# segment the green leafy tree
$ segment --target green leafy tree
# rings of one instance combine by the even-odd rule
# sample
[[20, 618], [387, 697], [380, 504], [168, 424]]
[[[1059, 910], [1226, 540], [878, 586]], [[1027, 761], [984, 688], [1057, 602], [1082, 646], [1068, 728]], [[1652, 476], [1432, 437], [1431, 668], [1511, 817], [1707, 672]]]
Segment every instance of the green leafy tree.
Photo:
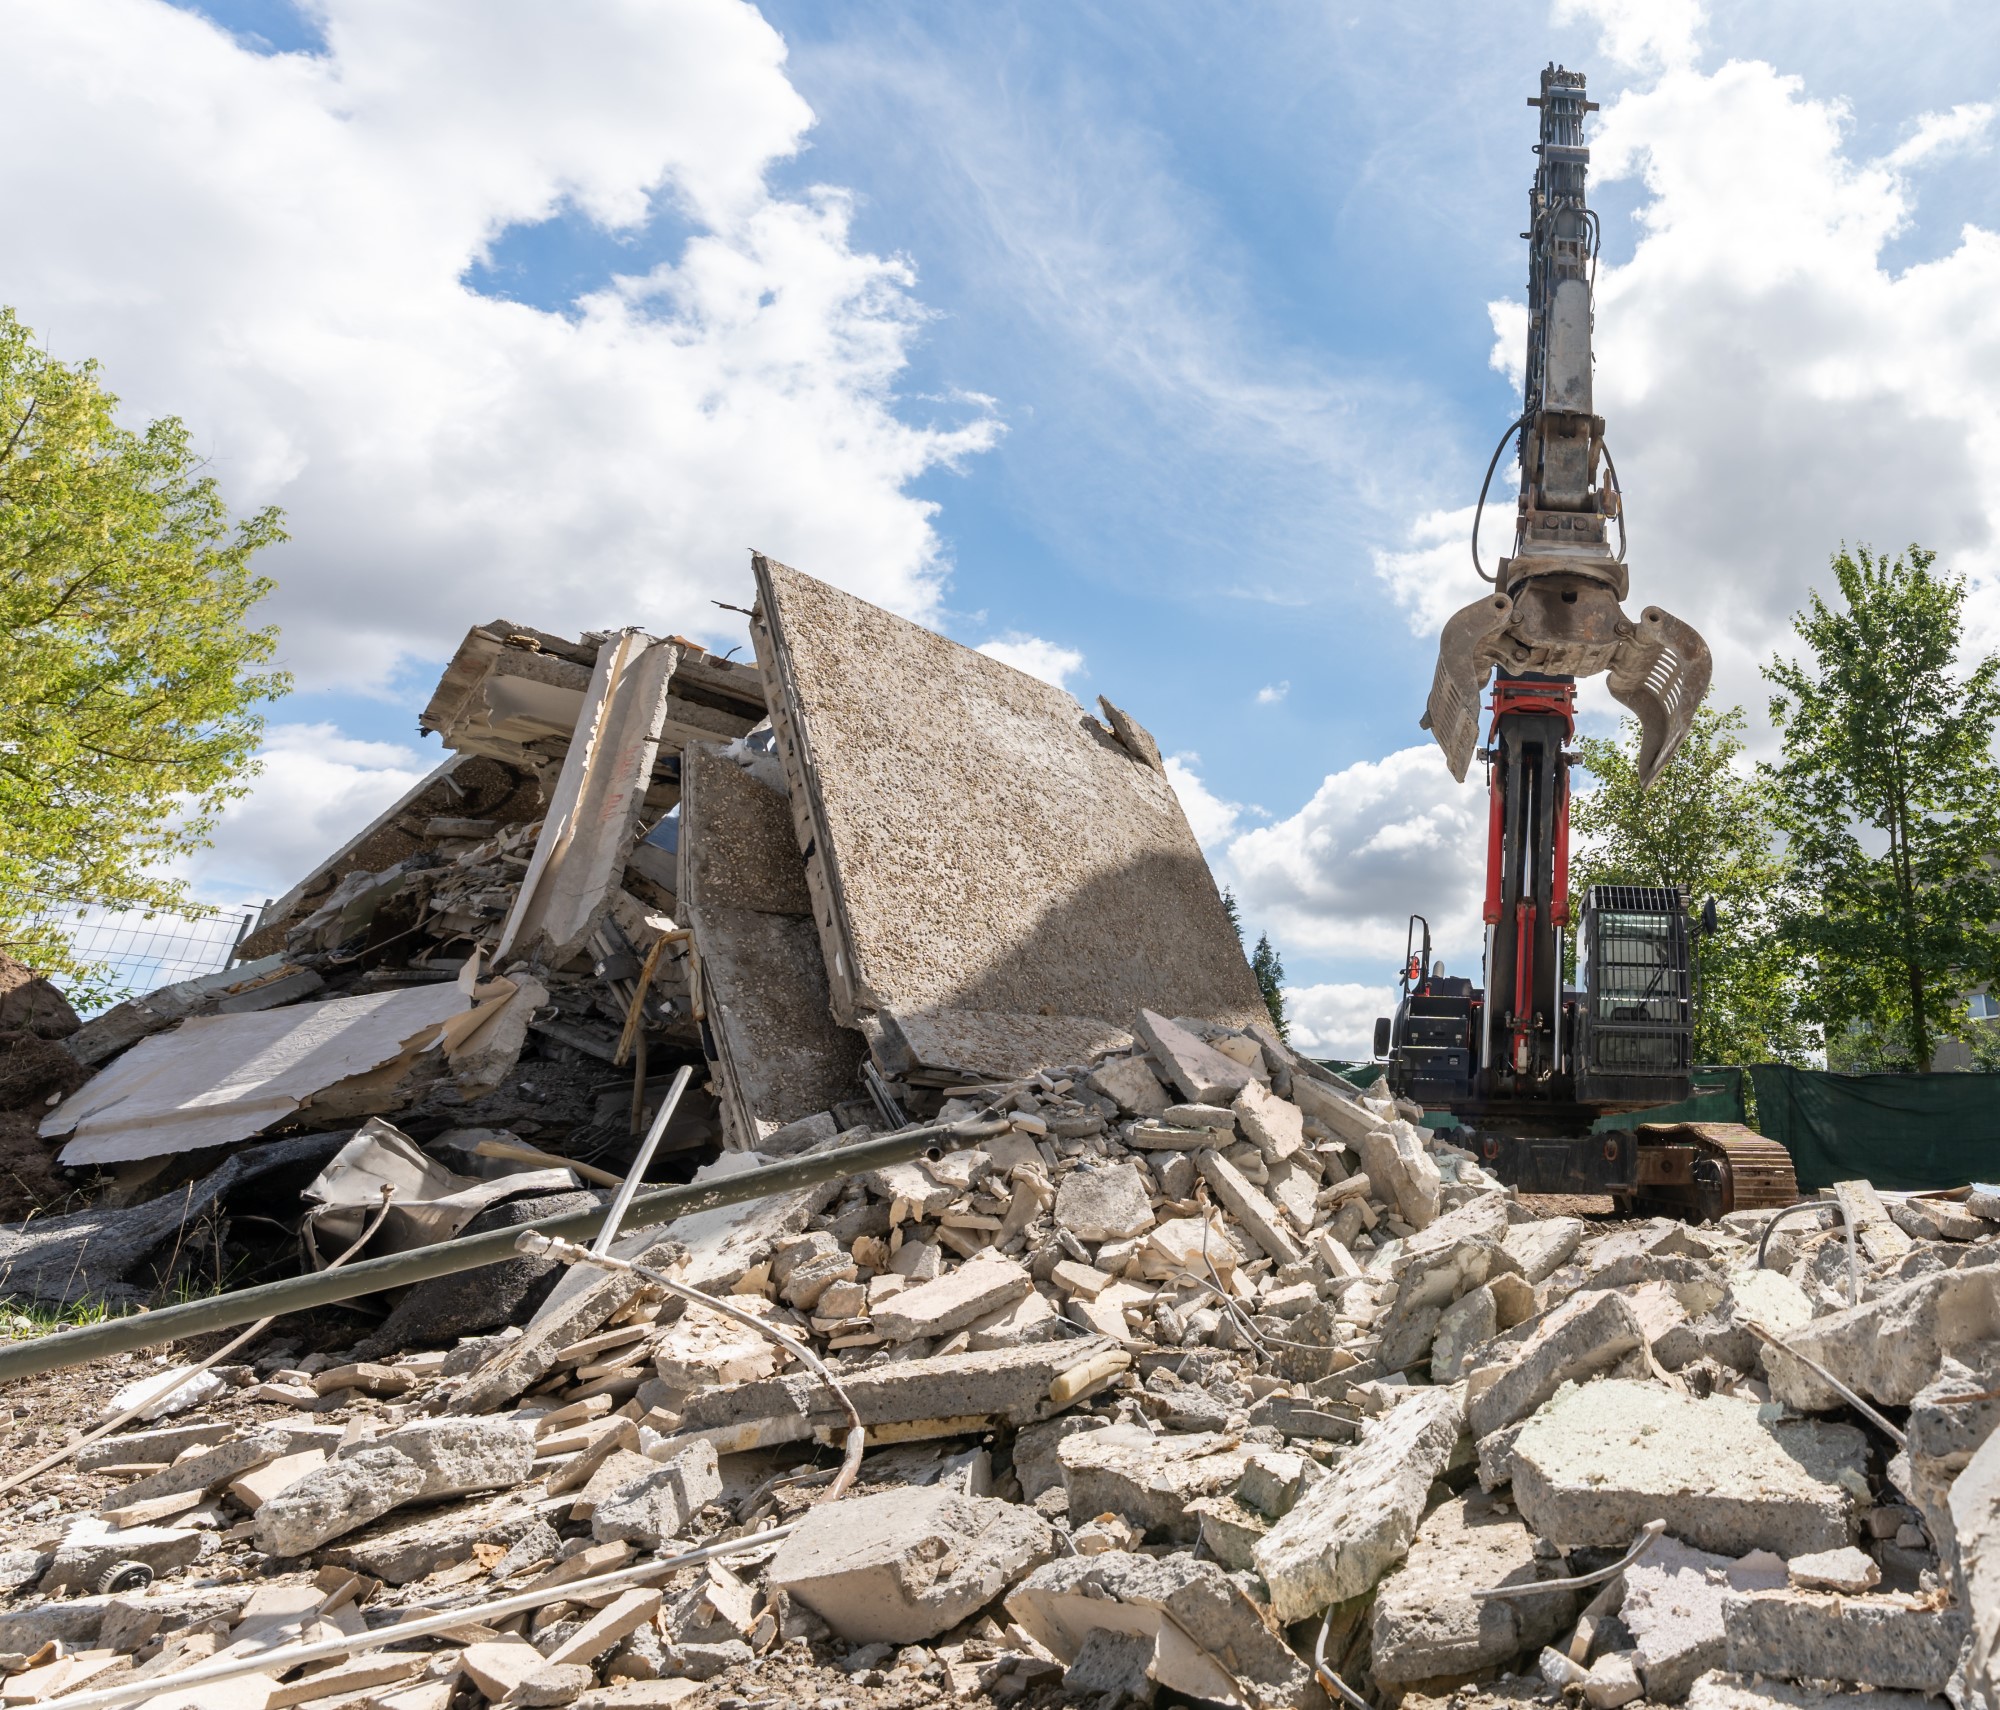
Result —
[[1245, 943], [1240, 913], [1240, 906], [1234, 897], [1232, 888], [1224, 887], [1221, 892], [1221, 899], [1225, 914], [1234, 932], [1240, 947]]
[[1625, 719], [1618, 739], [1583, 737], [1577, 749], [1598, 786], [1573, 798], [1572, 827], [1578, 848], [1570, 878], [1577, 909], [1589, 884], [1684, 886], [1696, 911], [1709, 896], [1717, 903], [1718, 930], [1695, 937], [1692, 948], [1697, 979], [1694, 1049], [1698, 1063], [1799, 1061], [1815, 1042], [1799, 1022], [1791, 955], [1777, 940], [1776, 905], [1784, 890], [1784, 870], [1774, 844], [1769, 793], [1741, 761], [1744, 712], [1699, 708], [1685, 740], [1650, 787], [1640, 785], [1637, 763], [1640, 731], [1636, 720]]
[[79, 906], [193, 911], [184, 882], [164, 875], [172, 860], [205, 845], [219, 809], [247, 788], [263, 725], [257, 708], [290, 687], [285, 673], [261, 668], [275, 653], [277, 629], [253, 625], [250, 613], [273, 585], [248, 568], [255, 552], [285, 537], [275, 508], [235, 521], [179, 419], [163, 418], [136, 432], [119, 424], [95, 363], [66, 364], [44, 353], [10, 310], [0, 312], [0, 764], [0, 948], [40, 970], [88, 983], [96, 972], [74, 958], [60, 915]]
[[1281, 1039], [1288, 1038], [1288, 1025], [1283, 988], [1284, 970], [1281, 957], [1271, 943], [1268, 934], [1262, 934], [1250, 959], [1250, 964], [1276, 1032]]
[[1816, 593], [1793, 623], [1808, 656], [1765, 666], [1783, 753], [1768, 775], [1797, 881], [1782, 921], [1784, 941], [1810, 968], [1808, 1011], [1833, 1042], [1872, 1037], [1884, 1064], [1927, 1072], [1939, 1040], [1963, 1032], [1966, 990], [2000, 974], [2000, 870], [2000, 779], [1990, 749], [2000, 708], [2000, 655], [1959, 668], [1964, 579], [1934, 570], [1935, 554], [1912, 544], [1899, 558], [1845, 549], [1831, 561], [1842, 602], [1836, 608]]

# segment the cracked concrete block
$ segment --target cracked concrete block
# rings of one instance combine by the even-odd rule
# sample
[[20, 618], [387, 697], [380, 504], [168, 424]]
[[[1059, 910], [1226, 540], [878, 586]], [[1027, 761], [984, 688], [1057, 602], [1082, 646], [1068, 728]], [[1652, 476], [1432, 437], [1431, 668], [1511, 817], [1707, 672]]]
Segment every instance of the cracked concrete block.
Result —
[[1582, 1218], [1559, 1217], [1510, 1225], [1502, 1242], [1529, 1284], [1538, 1284], [1551, 1275], [1574, 1254], [1586, 1230]]
[[919, 1485], [811, 1508], [771, 1561], [766, 1584], [804, 1602], [846, 1640], [861, 1642], [917, 1643], [936, 1636], [985, 1608], [1030, 1570], [1049, 1560], [1056, 1548], [1053, 1531], [1031, 1508], [932, 1486]]
[[1738, 1559], [1695, 1549], [1670, 1536], [1662, 1536], [1624, 1576], [1625, 1592], [1618, 1618], [1635, 1639], [1634, 1663], [1649, 1699], [1669, 1703], [1682, 1701], [1700, 1675], [1722, 1664], [1724, 1653], [1723, 1600], [1731, 1593], [1782, 1586], [1786, 1581], [1785, 1564], [1778, 1558], [1763, 1551]]
[[1686, 1700], [1690, 1710], [1937, 1710], [1934, 1701], [1922, 1694], [1812, 1686], [1780, 1680], [1750, 1678], [1714, 1669], [1696, 1681]]
[[[1874, 1403], [1907, 1405], [1932, 1378], [1945, 1357], [1957, 1357], [1976, 1368], [1991, 1361], [1993, 1347], [2000, 1342], [2000, 1265], [1926, 1275], [1860, 1305], [1816, 1319], [1785, 1336], [1789, 1346], [1819, 1362]], [[1799, 1412], [1827, 1411], [1843, 1405], [1840, 1396], [1798, 1360], [1769, 1347], [1763, 1353], [1773, 1397]]]
[[1795, 1557], [1787, 1564], [1791, 1584], [1806, 1590], [1826, 1590], [1857, 1594], [1873, 1589], [1881, 1580], [1881, 1569], [1874, 1559], [1857, 1548], [1849, 1546], [1835, 1550], [1812, 1553]]
[[650, 1472], [622, 1485], [596, 1502], [590, 1516], [593, 1539], [599, 1542], [629, 1541], [654, 1550], [680, 1535], [703, 1506], [722, 1497], [722, 1487], [713, 1445], [699, 1441]]
[[298, 1557], [341, 1535], [357, 1529], [418, 1496], [425, 1483], [425, 1472], [410, 1458], [388, 1447], [370, 1446], [331, 1462], [268, 1500], [260, 1508], [255, 1518], [257, 1548], [277, 1557]]
[[472, 1559], [475, 1545], [490, 1544], [511, 1548], [539, 1524], [536, 1511], [510, 1492], [480, 1503], [459, 1503], [446, 1508], [387, 1519], [360, 1532], [347, 1534], [322, 1557], [326, 1564], [350, 1568], [391, 1585], [401, 1585], [425, 1578], [442, 1568]]
[[1063, 1692], [1069, 1698], [1093, 1698], [1109, 1693], [1114, 1703], [1150, 1703], [1158, 1687], [1150, 1672], [1155, 1646], [1153, 1635], [1100, 1629], [1088, 1633], [1063, 1675]]
[[1625, 1547], [1649, 1520], [1660, 1517], [1677, 1538], [1730, 1557], [1765, 1548], [1786, 1556], [1843, 1546], [1851, 1540], [1853, 1498], [1843, 1479], [1857, 1477], [1866, 1465], [1866, 1441], [1855, 1428], [1812, 1421], [1766, 1424], [1756, 1402], [1718, 1394], [1697, 1400], [1652, 1383], [1608, 1378], [1559, 1395], [1530, 1420], [1511, 1451], [1513, 1495], [1527, 1524], [1559, 1548]]
[[1230, 1492], [1241, 1476], [1248, 1453], [1230, 1434], [1211, 1432], [1153, 1434], [1138, 1426], [1114, 1425], [1103, 1430], [1072, 1436], [1059, 1443], [1057, 1454], [1073, 1515], [1117, 1512], [1152, 1536], [1191, 1544], [1198, 1535], [1199, 1519], [1188, 1510], [1193, 1499]]
[[1150, 1198], [1135, 1162], [1128, 1160], [1094, 1166], [1083, 1163], [1067, 1172], [1056, 1192], [1054, 1215], [1057, 1224], [1079, 1240], [1089, 1242], [1129, 1239], [1146, 1233], [1156, 1222]]
[[1063, 1557], [1038, 1569], [1009, 1594], [1006, 1612], [1036, 1641], [1064, 1663], [1073, 1663], [1093, 1633], [1106, 1631], [1139, 1635], [1153, 1641], [1148, 1675], [1163, 1688], [1213, 1703], [1237, 1703], [1249, 1710], [1292, 1710], [1309, 1701], [1313, 1682], [1309, 1667], [1295, 1654], [1243, 1590], [1216, 1565], [1182, 1553], [1156, 1559], [1144, 1555], [1112, 1552], [1086, 1557]]
[[1442, 1177], [1420, 1131], [1404, 1121], [1380, 1122], [1351, 1138], [1375, 1193], [1392, 1200], [1399, 1215], [1415, 1229], [1421, 1230], [1438, 1216], [1442, 1195]]
[[1626, 1298], [1609, 1291], [1593, 1291], [1572, 1296], [1536, 1322], [1532, 1321], [1488, 1347], [1468, 1383], [1467, 1415], [1474, 1436], [1482, 1439], [1541, 1407], [1563, 1384], [1578, 1382], [1607, 1370], [1645, 1343], [1644, 1327]]
[[1219, 1052], [1184, 1027], [1152, 1011], [1141, 1008], [1135, 1030], [1169, 1083], [1193, 1103], [1229, 1106], [1240, 1091], [1255, 1078], [1248, 1067]]
[[530, 1477], [535, 1459], [532, 1427], [505, 1415], [476, 1418], [448, 1416], [414, 1421], [376, 1439], [376, 1446], [402, 1454], [418, 1468], [424, 1479], [415, 1499], [432, 1500], [517, 1485]]
[[1063, 1470], [1057, 1456], [1061, 1443], [1075, 1434], [1107, 1428], [1107, 1421], [1089, 1414], [1068, 1413], [1038, 1424], [1025, 1426], [1016, 1433], [1012, 1451], [1014, 1471], [1026, 1501], [1032, 1502], [1046, 1491], [1063, 1485]]
[[894, 1344], [946, 1336], [1008, 1306], [1034, 1290], [1031, 1273], [1011, 1259], [981, 1255], [941, 1275], [936, 1280], [896, 1293], [871, 1311], [874, 1328]]
[[[216, 1488], [287, 1453], [292, 1446], [292, 1434], [281, 1427], [261, 1429], [214, 1446], [122, 1487], [118, 1494], [119, 1503], [129, 1505], [169, 1495]], [[164, 1445], [148, 1452], [165, 1455]]]
[[1357, 1445], [1280, 1520], [1256, 1552], [1256, 1564], [1270, 1589], [1273, 1614], [1286, 1625], [1371, 1589], [1407, 1553], [1432, 1482], [1449, 1461], [1464, 1426], [1459, 1398], [1454, 1388], [1417, 1388], [1405, 1400], [1368, 1422]]
[[1580, 1600], [1575, 1592], [1479, 1599], [1471, 1594], [1490, 1587], [1523, 1585], [1564, 1575], [1562, 1563], [1536, 1557], [1533, 1537], [1519, 1519], [1484, 1495], [1450, 1499], [1423, 1518], [1406, 1560], [1381, 1582], [1372, 1614], [1371, 1670], [1376, 1681], [1397, 1684], [1478, 1672], [1504, 1665], [1521, 1653], [1553, 1642], [1573, 1622]]
[[1630, 1654], [1619, 1652], [1600, 1657], [1587, 1672], [1580, 1684], [1583, 1701], [1590, 1710], [1617, 1710], [1643, 1696], [1644, 1690]]
[[1294, 1156], [1304, 1148], [1303, 1114], [1297, 1105], [1277, 1095], [1253, 1079], [1238, 1094], [1233, 1105], [1236, 1122], [1245, 1136], [1273, 1162]]
[[1962, 1610], [1930, 1607], [1930, 1600], [1892, 1596], [1848, 1597], [1830, 1593], [1777, 1590], [1730, 1595], [1724, 1604], [1726, 1666], [1733, 1672], [1820, 1681], [1827, 1680], [1933, 1694], [1941, 1692], [1954, 1671], [1969, 1628]]
[[1270, 1521], [1234, 1495], [1219, 1495], [1199, 1498], [1189, 1504], [1189, 1511], [1198, 1517], [1200, 1543], [1214, 1559], [1231, 1572], [1254, 1572], [1254, 1550], [1269, 1531]]
[[1115, 1101], [1124, 1112], [1143, 1117], [1160, 1117], [1170, 1102], [1167, 1092], [1143, 1057], [1130, 1055], [1108, 1058], [1086, 1078], [1085, 1085], [1094, 1091]]
[[1484, 1344], [1499, 1332], [1499, 1313], [1494, 1290], [1484, 1283], [1462, 1295], [1440, 1314], [1430, 1349], [1431, 1376], [1436, 1383], [1454, 1383], [1463, 1377]]
[[1280, 1266], [1297, 1263], [1301, 1256], [1300, 1247], [1285, 1227], [1276, 1207], [1221, 1153], [1209, 1147], [1196, 1155], [1197, 1166], [1218, 1200], [1269, 1257]]

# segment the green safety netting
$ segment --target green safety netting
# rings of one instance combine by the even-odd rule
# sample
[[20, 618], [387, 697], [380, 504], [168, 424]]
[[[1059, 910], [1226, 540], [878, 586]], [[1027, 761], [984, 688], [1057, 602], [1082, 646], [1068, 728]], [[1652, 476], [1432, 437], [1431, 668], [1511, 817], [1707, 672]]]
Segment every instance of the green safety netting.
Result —
[[1745, 1103], [1745, 1070], [1739, 1067], [1702, 1067], [1693, 1071], [1693, 1090], [1688, 1098], [1668, 1105], [1601, 1118], [1594, 1126], [1595, 1131], [1629, 1129], [1648, 1123], [1705, 1122], [1744, 1123], [1747, 1119]]
[[1784, 1146], [1791, 1156], [1801, 1190], [1814, 1190], [1840, 1180], [1867, 1179], [1878, 1187], [1901, 1190], [1934, 1189], [2000, 1179], [2000, 1074], [1970, 1072], [1848, 1075], [1774, 1065], [1752, 1066], [1759, 1130]]

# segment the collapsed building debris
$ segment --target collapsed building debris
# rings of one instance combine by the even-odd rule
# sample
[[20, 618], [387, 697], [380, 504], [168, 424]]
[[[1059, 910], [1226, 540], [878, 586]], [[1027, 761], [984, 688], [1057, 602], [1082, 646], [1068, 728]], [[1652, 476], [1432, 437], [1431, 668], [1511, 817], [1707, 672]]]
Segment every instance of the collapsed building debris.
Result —
[[[1354, 1697], [1808, 1708], [1867, 1686], [1875, 1710], [1949, 1689], [1962, 1710], [1996, 1703], [2000, 1190], [1912, 1198], [1846, 1183], [1821, 1214], [1736, 1213], [1716, 1228], [1541, 1215], [1381, 1088], [1359, 1089], [1275, 1036], [1145, 731], [761, 559], [754, 668], [634, 631], [574, 642], [501, 623], [471, 632], [424, 715], [453, 758], [265, 915], [239, 966], [34, 1036], [90, 1078], [37, 1093], [61, 1155], [110, 1172], [95, 1206], [0, 1232], [7, 1289], [38, 1301], [154, 1299], [256, 1215], [282, 1223], [290, 1263], [359, 1243], [354, 1290], [425, 1254], [440, 1268], [306, 1348], [284, 1318], [229, 1365], [12, 1492], [0, 1549], [0, 1701], [24, 1705], [441, 1710], [511, 1706], [1093, 1700], [1105, 1710], [1167, 1694], [1261, 1710]], [[652, 1175], [719, 1186], [777, 1166], [783, 1183], [658, 1224], [641, 1208], [592, 1255], [519, 1229], [602, 1221], [678, 1068], [704, 1081], [668, 1122]], [[1009, 815], [965, 812], [974, 780], [1030, 776]], [[485, 1266], [452, 1274], [449, 1242], [471, 1238]], [[236, 1324], [285, 1308], [252, 1288]]]

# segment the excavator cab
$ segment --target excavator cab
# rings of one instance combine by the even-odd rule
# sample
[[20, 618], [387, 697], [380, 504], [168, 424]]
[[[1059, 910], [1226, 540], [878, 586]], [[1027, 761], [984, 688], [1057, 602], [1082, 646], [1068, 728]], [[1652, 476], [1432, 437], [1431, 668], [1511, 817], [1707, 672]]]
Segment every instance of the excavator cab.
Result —
[[1587, 891], [1578, 927], [1577, 958], [1580, 987], [1571, 997], [1575, 1099], [1604, 1111], [1630, 1111], [1675, 1102], [1688, 1097], [1692, 1067], [1692, 1022], [1688, 917], [1685, 898], [1678, 888], [1598, 885]]

